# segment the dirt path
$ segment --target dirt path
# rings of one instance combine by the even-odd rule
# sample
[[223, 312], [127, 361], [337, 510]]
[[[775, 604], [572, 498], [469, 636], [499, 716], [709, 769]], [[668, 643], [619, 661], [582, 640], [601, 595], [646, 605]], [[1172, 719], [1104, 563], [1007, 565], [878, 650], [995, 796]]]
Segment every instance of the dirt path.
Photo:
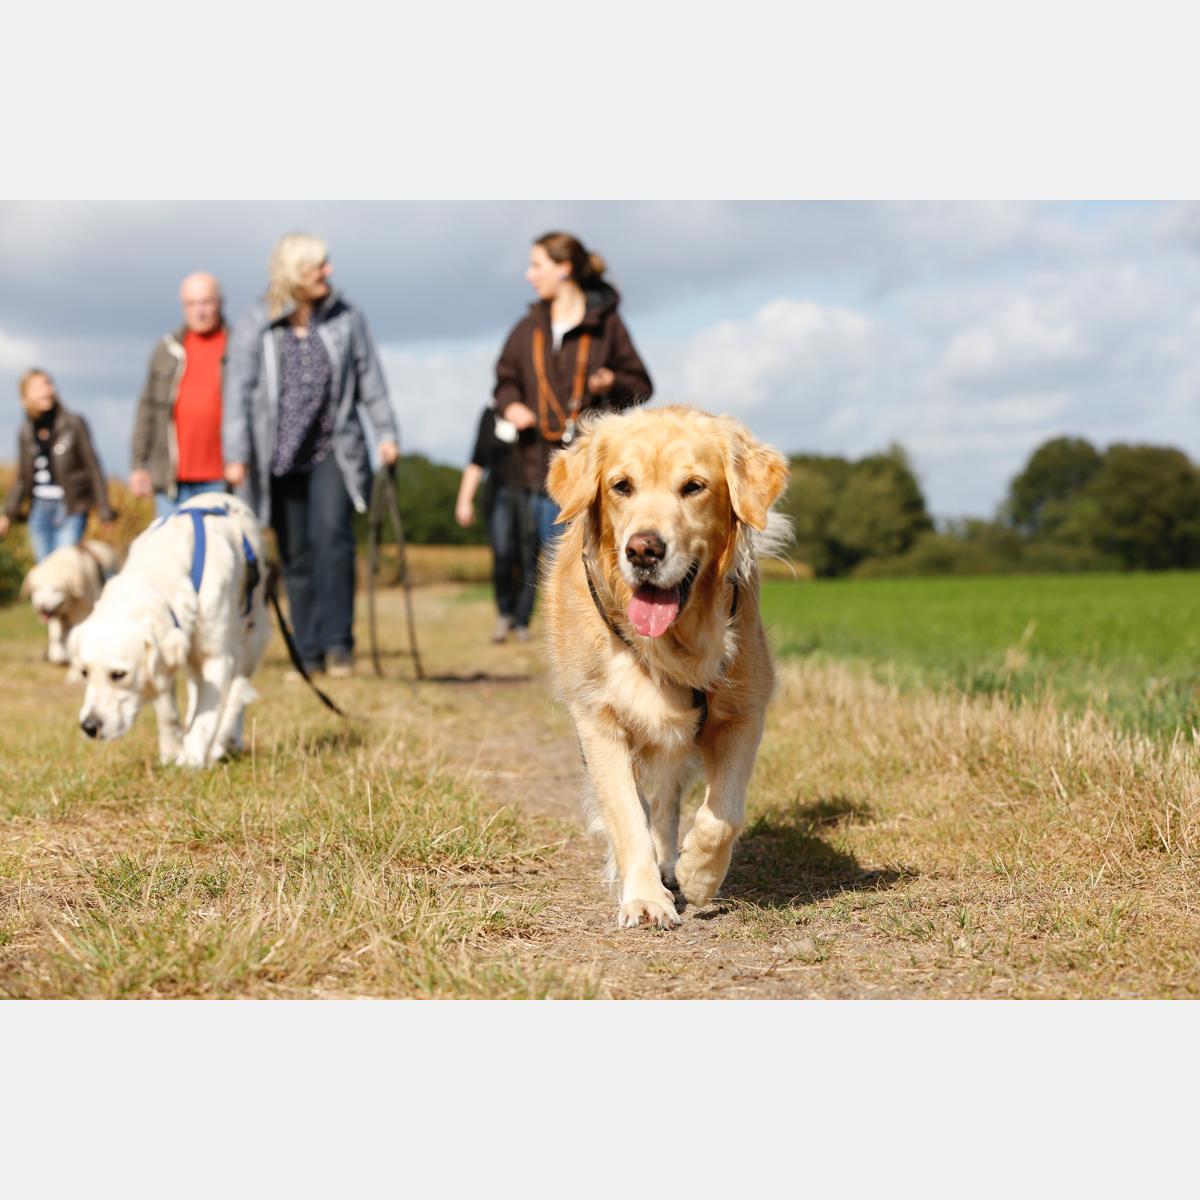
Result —
[[[543, 901], [544, 935], [528, 948], [540, 963], [557, 962], [565, 976], [588, 979], [598, 996], [618, 998], [763, 998], [897, 994], [894, 983], [879, 987], [818, 969], [822, 960], [818, 939], [802, 932], [783, 937], [747, 916], [738, 901], [740, 872], [738, 856], [721, 896], [701, 910], [685, 910], [682, 927], [672, 931], [617, 929], [615, 900], [602, 880], [604, 841], [585, 832], [580, 805], [584, 784], [583, 770], [569, 716], [551, 699], [539, 644], [491, 646], [484, 641], [492, 619], [487, 604], [457, 602], [443, 589], [417, 593], [429, 674], [470, 676], [482, 672], [493, 678], [467, 683], [428, 683], [413, 691], [431, 713], [445, 757], [495, 803], [513, 806], [557, 847], [540, 872], [495, 882], [514, 895], [536, 893]], [[680, 835], [687, 832], [692, 812], [686, 811]], [[861, 871], [864, 883], [870, 887], [871, 872]]]

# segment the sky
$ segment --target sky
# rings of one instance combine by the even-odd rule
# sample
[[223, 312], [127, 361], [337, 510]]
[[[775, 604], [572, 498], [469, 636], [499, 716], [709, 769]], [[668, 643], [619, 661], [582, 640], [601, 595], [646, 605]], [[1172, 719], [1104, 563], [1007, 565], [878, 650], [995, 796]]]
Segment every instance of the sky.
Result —
[[156, 337], [179, 325], [178, 284], [186, 273], [204, 268], [219, 276], [234, 321], [262, 294], [271, 245], [286, 230], [314, 231], [330, 244], [335, 284], [364, 311], [379, 348], [405, 449], [460, 467], [469, 457], [479, 410], [489, 401], [500, 344], [533, 297], [523, 274], [532, 237], [565, 228], [606, 258], [626, 322], [655, 383], [654, 403], [679, 402], [734, 415], [782, 451], [861, 456], [898, 442], [908, 451], [932, 512], [940, 518], [994, 515], [1012, 478], [1038, 444], [1056, 435], [1175, 445], [1200, 461], [1200, 205], [1187, 203], [724, 201], [377, 201], [0, 202], [0, 397], [0, 458], [12, 457], [20, 414], [15, 381], [32, 364], [52, 372], [65, 404], [88, 417], [107, 471], [127, 474], [135, 403]]

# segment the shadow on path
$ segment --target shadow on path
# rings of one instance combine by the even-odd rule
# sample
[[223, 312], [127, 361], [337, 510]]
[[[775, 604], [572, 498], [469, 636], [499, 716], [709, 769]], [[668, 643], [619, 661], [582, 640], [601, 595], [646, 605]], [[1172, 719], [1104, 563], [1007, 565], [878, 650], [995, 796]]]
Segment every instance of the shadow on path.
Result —
[[758, 815], [745, 830], [736, 845], [731, 866], [719, 896], [696, 917], [707, 920], [722, 913], [722, 900], [743, 901], [766, 907], [795, 907], [849, 891], [870, 891], [889, 888], [902, 880], [916, 877], [912, 871], [887, 869], [864, 869], [853, 855], [835, 848], [822, 835], [822, 831], [855, 823], [867, 823], [874, 818], [869, 808], [838, 795]]

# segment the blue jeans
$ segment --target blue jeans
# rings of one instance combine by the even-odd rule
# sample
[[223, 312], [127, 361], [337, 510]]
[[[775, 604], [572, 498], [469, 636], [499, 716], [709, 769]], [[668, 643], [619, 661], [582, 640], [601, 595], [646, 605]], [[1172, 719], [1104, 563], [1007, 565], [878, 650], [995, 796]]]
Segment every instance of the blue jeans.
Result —
[[277, 535], [290, 614], [301, 658], [308, 667], [322, 667], [329, 652], [352, 653], [355, 579], [354, 508], [332, 449], [311, 473], [287, 475], [271, 479], [271, 522]]
[[156, 517], [162, 518], [172, 515], [183, 503], [200, 494], [225, 491], [225, 480], [214, 480], [212, 481], [186, 482], [177, 482], [177, 496], [173, 500], [167, 493], [156, 491], [154, 495]]
[[487, 513], [486, 523], [493, 556], [493, 587], [498, 613], [514, 621], [521, 592], [522, 575], [521, 570], [519, 513], [512, 503], [511, 491], [506, 487], [498, 488]]
[[[521, 489], [518, 494], [516, 528], [519, 543], [516, 549], [516, 556], [521, 568], [521, 585], [512, 614], [514, 626], [520, 628], [528, 625], [534, 607], [538, 577], [538, 563], [542, 550], [551, 546], [561, 534], [563, 528], [557, 524], [559, 508], [544, 492]], [[512, 502], [512, 490], [505, 484], [497, 488], [495, 509], [508, 509]]]
[[72, 514], [68, 513], [65, 500], [49, 500], [35, 497], [32, 501], [28, 518], [28, 532], [36, 563], [40, 562], [52, 552], [65, 546], [77, 545], [82, 538], [87, 518], [87, 512]]

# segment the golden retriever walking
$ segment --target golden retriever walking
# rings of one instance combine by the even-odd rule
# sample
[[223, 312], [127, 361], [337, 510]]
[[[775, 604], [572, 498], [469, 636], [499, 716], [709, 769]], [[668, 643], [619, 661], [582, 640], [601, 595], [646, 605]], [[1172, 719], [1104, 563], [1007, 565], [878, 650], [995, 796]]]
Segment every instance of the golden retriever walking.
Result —
[[[760, 618], [757, 556], [786, 540], [786, 520], [768, 512], [787, 484], [788, 465], [783, 455], [759, 442], [737, 421], [677, 406], [601, 416], [551, 462], [547, 487], [568, 527], [555, 548], [545, 579], [550, 658], [556, 689], [572, 714], [594, 792], [593, 826], [606, 832], [620, 889], [619, 926], [676, 926], [680, 920], [671, 890], [676, 883], [690, 904], [712, 899], [724, 879], [743, 819], [745, 797], [775, 679]], [[702, 764], [708, 791], [680, 852], [677, 843], [681, 796]]]

